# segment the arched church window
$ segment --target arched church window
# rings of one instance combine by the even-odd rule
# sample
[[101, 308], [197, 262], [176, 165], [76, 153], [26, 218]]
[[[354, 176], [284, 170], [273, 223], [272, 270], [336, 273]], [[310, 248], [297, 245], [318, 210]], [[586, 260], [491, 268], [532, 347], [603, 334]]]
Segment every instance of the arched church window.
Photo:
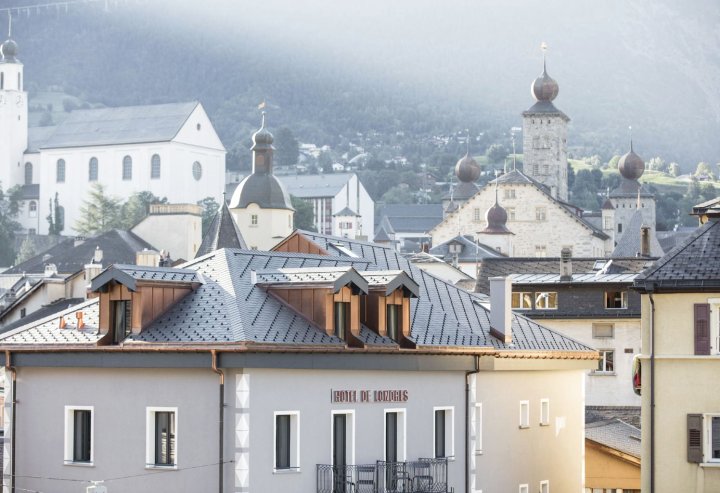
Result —
[[0, 90], [3, 90], [4, 88], [4, 72], [0, 72]]
[[18, 75], [18, 91], [22, 91], [22, 76], [19, 72]]
[[97, 181], [98, 179], [98, 160], [96, 157], [92, 157], [89, 162], [88, 175], [88, 180], [92, 182]]
[[37, 202], [35, 201], [30, 201], [29, 204], [28, 208], [29, 212], [29, 217], [33, 218], [38, 216], [37, 215]]
[[66, 164], [64, 160], [65, 159], [58, 159], [56, 165], [56, 182], [59, 183], [64, 183], [65, 181], [66, 169]]
[[132, 178], [132, 159], [130, 156], [126, 156], [123, 158], [122, 175], [122, 179], [125, 180], [131, 180]]
[[32, 163], [26, 161], [24, 170], [25, 176], [25, 185], [29, 185], [32, 184], [33, 176], [33, 167]]
[[151, 159], [151, 179], [159, 179], [161, 175], [161, 160], [159, 154], [154, 154]]

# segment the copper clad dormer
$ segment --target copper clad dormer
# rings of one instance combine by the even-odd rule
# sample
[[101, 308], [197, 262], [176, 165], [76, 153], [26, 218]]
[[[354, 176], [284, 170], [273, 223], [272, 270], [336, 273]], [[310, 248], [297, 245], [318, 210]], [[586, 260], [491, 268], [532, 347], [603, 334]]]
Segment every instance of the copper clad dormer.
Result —
[[121, 344], [127, 337], [138, 334], [162, 314], [188, 294], [205, 282], [199, 272], [193, 270], [162, 267], [152, 267], [116, 264], [107, 268], [91, 281], [90, 291], [99, 295], [99, 333], [104, 336], [98, 341], [98, 345]]

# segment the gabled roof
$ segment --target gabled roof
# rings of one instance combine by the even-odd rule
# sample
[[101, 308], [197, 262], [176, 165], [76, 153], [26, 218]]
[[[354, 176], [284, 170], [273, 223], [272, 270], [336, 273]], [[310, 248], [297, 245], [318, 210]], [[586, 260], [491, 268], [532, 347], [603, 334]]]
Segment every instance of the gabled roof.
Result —
[[161, 142], [172, 141], [199, 103], [193, 102], [80, 110], [75, 110], [52, 132], [38, 148], [44, 149], [110, 145]]
[[55, 315], [58, 319], [59, 317], [58, 313], [86, 301], [85, 298], [69, 298], [71, 299], [61, 298], [63, 299], [56, 300], [32, 312], [26, 316], [4, 326], [0, 329], [0, 333], [5, 333], [9, 331], [32, 323], [41, 320], [46, 319]]
[[196, 271], [187, 269], [114, 264], [107, 268], [93, 279], [90, 290], [95, 292], [99, 290], [112, 280], [117, 282], [123, 285], [132, 291], [136, 291], [137, 281], [170, 283], [173, 284], [201, 284], [203, 281]]
[[467, 236], [459, 235], [452, 239], [433, 247], [429, 251], [430, 254], [440, 256], [448, 259], [452, 257], [449, 251], [449, 243], [459, 243], [464, 247], [458, 256], [458, 260], [462, 262], [473, 262], [487, 258], [504, 257], [506, 256], [493, 248], [481, 243], [477, 243]]
[[419, 297], [419, 286], [407, 273], [401, 270], [393, 271], [361, 271], [360, 273], [368, 282], [369, 289], [379, 289], [383, 290], [386, 296], [398, 289], [403, 289], [409, 295], [415, 297]]
[[348, 207], [345, 207], [340, 211], [333, 214], [331, 215], [336, 216], [346, 216], [361, 217], [360, 215]]
[[41, 148], [52, 134], [54, 133], [57, 127], [55, 126], [46, 126], [42, 127], [28, 127], [28, 145], [26, 153], [39, 153]]
[[586, 425], [585, 434], [585, 438], [601, 445], [614, 449], [639, 459], [641, 458], [641, 433], [639, 429], [619, 419], [613, 419], [609, 420], [593, 422]]
[[[626, 257], [639, 256], [641, 249], [641, 228], [644, 224], [642, 214], [640, 210], [636, 210], [628, 223], [624, 225], [623, 232], [618, 241], [610, 257]], [[653, 231], [649, 231], [650, 241], [650, 248], [649, 257], [660, 258], [664, 252]]]
[[155, 248], [132, 232], [115, 229], [92, 238], [87, 239], [75, 247], [74, 240], [70, 238], [57, 244], [44, 252], [21, 263], [3, 272], [2, 274], [10, 274], [33, 273], [42, 274], [45, 270], [45, 265], [49, 263], [56, 264], [58, 274], [71, 274], [83, 270], [85, 265], [92, 261], [96, 248], [100, 248], [103, 252], [102, 264], [107, 265], [115, 263], [126, 264], [134, 263], [136, 259], [136, 253], [146, 249], [151, 250]]
[[200, 246], [195, 256], [197, 258], [219, 249], [226, 248], [231, 248], [246, 249], [247, 246], [239, 229], [229, 210], [226, 201], [223, 200], [208, 229], [203, 238]]
[[338, 292], [344, 287], [350, 285], [357, 291], [368, 294], [368, 281], [351, 266], [342, 267], [286, 268], [255, 272], [253, 283], [258, 286], [285, 289], [289, 288], [318, 287], [329, 287], [334, 294]]
[[692, 291], [715, 290], [720, 289], [720, 220], [710, 220], [700, 227], [686, 240], [657, 261], [636, 279], [635, 287], [641, 290], [676, 291]]
[[[323, 173], [325, 174], [307, 175], [289, 175], [277, 177], [290, 195], [301, 198], [329, 197], [333, 197], [337, 195], [354, 174], [352, 173]], [[352, 189], [351, 194], [356, 193]]]

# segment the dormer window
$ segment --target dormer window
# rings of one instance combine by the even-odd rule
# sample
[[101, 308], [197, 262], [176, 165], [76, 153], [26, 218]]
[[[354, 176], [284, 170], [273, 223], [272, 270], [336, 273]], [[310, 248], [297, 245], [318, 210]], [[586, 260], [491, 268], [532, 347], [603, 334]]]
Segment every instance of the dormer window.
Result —
[[398, 341], [399, 328], [401, 317], [401, 305], [391, 304], [386, 305], [386, 327], [387, 337], [388, 337], [395, 341]]
[[132, 328], [131, 322], [132, 318], [132, 301], [128, 300], [122, 301], [111, 301], [111, 318], [112, 343], [116, 345], [120, 343], [131, 334]]
[[349, 322], [350, 306], [349, 302], [336, 302], [334, 304], [334, 335], [339, 338], [345, 340], [346, 338], [347, 330]]

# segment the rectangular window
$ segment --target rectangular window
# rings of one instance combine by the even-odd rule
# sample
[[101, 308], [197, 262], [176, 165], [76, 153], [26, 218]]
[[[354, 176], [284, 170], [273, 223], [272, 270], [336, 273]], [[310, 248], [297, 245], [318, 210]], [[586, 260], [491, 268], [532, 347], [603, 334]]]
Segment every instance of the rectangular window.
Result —
[[536, 215], [536, 221], [546, 221], [547, 212], [545, 207], [537, 207], [535, 211]]
[[515, 199], [516, 197], [516, 193], [515, 189], [510, 188], [504, 190], [504, 198], [507, 199]]
[[132, 301], [111, 301], [111, 322], [113, 342], [114, 344], [118, 344], [131, 334], [132, 303]]
[[282, 470], [299, 472], [300, 468], [299, 453], [300, 455], [299, 428], [299, 411], [289, 411], [287, 412], [275, 412], [275, 438], [274, 442], [275, 450], [275, 457], [274, 470], [278, 471]]
[[147, 408], [146, 427], [147, 432], [146, 445], [146, 467], [177, 467], [177, 408]]
[[518, 492], [521, 493], [529, 493], [529, 486], [526, 484], [522, 484], [518, 486], [520, 487], [519, 488]]
[[535, 250], [535, 256], [538, 257], [546, 257], [547, 255], [547, 249], [545, 245], [536, 245]]
[[612, 229], [613, 227], [613, 218], [609, 216], [605, 216], [603, 219], [604, 221], [604, 225], [603, 229]]
[[618, 233], [622, 233], [622, 224], [618, 224], [617, 227]]
[[401, 462], [406, 460], [406, 428], [405, 409], [385, 409], [385, 441], [385, 449], [384, 460], [388, 462]]
[[512, 292], [512, 309], [532, 309], [533, 293], [529, 292]]
[[614, 324], [610, 323], [592, 323], [592, 338], [614, 338]]
[[481, 217], [481, 212], [480, 208], [474, 208], [473, 211], [473, 221], [477, 222], [481, 221], [482, 215]]
[[348, 302], [334, 302], [334, 335], [339, 338], [345, 340], [349, 321], [350, 303]]
[[342, 468], [346, 465], [355, 463], [354, 446], [355, 431], [353, 410], [345, 410], [341, 411], [331, 411], [331, 464], [338, 468]]
[[388, 304], [386, 307], [386, 321], [387, 337], [388, 337], [395, 341], [398, 341], [400, 320], [401, 314], [401, 305]]
[[540, 482], [540, 493], [548, 493], [550, 492], [549, 485], [549, 480], [545, 480]]
[[475, 419], [475, 450], [476, 454], [481, 454], [483, 449], [483, 416], [482, 403], [476, 403], [475, 406], [474, 421]]
[[535, 308], [539, 310], [556, 309], [558, 308], [557, 292], [535, 292]]
[[530, 406], [529, 401], [520, 401], [519, 413], [519, 427], [523, 429], [525, 428], [529, 428], [529, 412]]
[[251, 216], [251, 225], [253, 226], [257, 226], [258, 224], [258, 215], [254, 214], [252, 215]]
[[598, 362], [598, 368], [595, 373], [610, 373], [614, 372], [614, 350], [600, 350], [600, 359]]
[[454, 459], [454, 421], [453, 416], [454, 412], [454, 408], [450, 407], [445, 407], [437, 408], [434, 408], [434, 423], [433, 427], [434, 435], [434, 458], [443, 458]]
[[508, 216], [508, 221], [514, 221], [516, 220], [516, 216], [515, 209], [514, 207], [506, 207], [506, 211]]
[[549, 399], [545, 398], [540, 400], [540, 426], [549, 426], [550, 422], [550, 404]]
[[93, 407], [89, 406], [65, 406], [65, 443], [64, 462], [67, 464], [92, 464], [93, 460], [93, 433], [94, 429], [93, 414]]
[[605, 291], [605, 307], [608, 309], [627, 309], [627, 291]]

